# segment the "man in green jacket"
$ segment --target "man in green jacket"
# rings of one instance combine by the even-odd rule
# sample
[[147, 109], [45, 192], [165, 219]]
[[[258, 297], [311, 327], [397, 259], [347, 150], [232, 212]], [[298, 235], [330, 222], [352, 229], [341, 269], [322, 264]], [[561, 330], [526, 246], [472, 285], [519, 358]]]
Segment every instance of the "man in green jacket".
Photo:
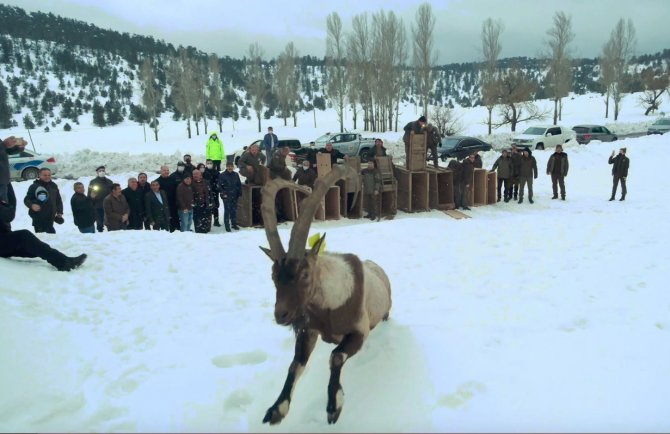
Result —
[[206, 147], [206, 159], [212, 161], [214, 167], [219, 173], [221, 170], [221, 162], [225, 154], [223, 144], [221, 140], [216, 132], [212, 132], [209, 137]]

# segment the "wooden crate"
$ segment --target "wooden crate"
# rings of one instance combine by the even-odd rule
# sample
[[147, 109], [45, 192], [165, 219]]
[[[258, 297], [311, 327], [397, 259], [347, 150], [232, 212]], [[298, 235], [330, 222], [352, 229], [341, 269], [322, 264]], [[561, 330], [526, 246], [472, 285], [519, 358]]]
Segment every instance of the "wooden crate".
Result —
[[263, 222], [261, 210], [262, 196], [261, 194], [262, 186], [245, 184], [242, 184], [241, 195], [238, 201], [237, 212], [237, 222], [239, 226], [246, 227], [263, 226]]
[[400, 167], [396, 167], [395, 172], [397, 183], [397, 208], [407, 212], [426, 211], [430, 209], [429, 204], [429, 184], [428, 173], [424, 171], [419, 172], [409, 171]]
[[[261, 210], [262, 198], [262, 186], [245, 184], [242, 184], [242, 194], [238, 201], [237, 214], [237, 222], [239, 226], [246, 227], [262, 227], [264, 224]], [[277, 199], [282, 204], [285, 216], [289, 221], [295, 221], [298, 215], [297, 206], [297, 198], [294, 190], [284, 188], [277, 193]]]
[[441, 168], [427, 167], [426, 171], [427, 171], [429, 179], [429, 207], [432, 209], [446, 210], [455, 208], [454, 193], [454, 187], [453, 172], [450, 170]]
[[486, 205], [488, 198], [487, 192], [488, 182], [488, 170], [481, 168], [474, 168], [474, 177], [472, 192], [473, 199], [472, 204], [474, 206]]
[[[329, 190], [321, 201], [315, 212], [314, 219], [317, 220], [332, 220], [340, 218], [340, 201], [339, 186], [331, 186]], [[298, 216], [299, 216], [301, 203], [308, 195], [304, 192], [297, 190], [296, 192], [296, 203]]]
[[426, 146], [427, 134], [417, 134], [411, 131], [410, 138], [409, 155], [406, 155], [406, 166], [409, 171], [420, 171], [425, 169], [426, 165]]
[[487, 204], [497, 204], [497, 174], [494, 170], [494, 172], [489, 172], [487, 176]]
[[322, 177], [328, 174], [332, 169], [331, 158], [330, 154], [324, 153], [316, 153], [316, 168], [318, 177]]
[[355, 203], [353, 203], [354, 197], [354, 192], [350, 190], [349, 181], [342, 179], [336, 182], [336, 184], [339, 188], [340, 202], [340, 214], [342, 217], [353, 218], [362, 218], [363, 207], [362, 205], [363, 195], [362, 190], [358, 192]]
[[394, 184], [392, 189], [381, 192], [381, 202], [380, 213], [382, 217], [389, 216], [395, 216], [397, 213], [397, 184]]

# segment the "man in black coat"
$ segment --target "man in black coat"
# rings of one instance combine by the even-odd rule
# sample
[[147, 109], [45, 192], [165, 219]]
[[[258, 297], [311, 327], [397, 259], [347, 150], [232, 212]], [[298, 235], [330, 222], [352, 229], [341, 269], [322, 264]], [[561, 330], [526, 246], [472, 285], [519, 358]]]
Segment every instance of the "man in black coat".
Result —
[[72, 197], [70, 202], [74, 223], [78, 228], [81, 233], [95, 233], [95, 210], [92, 199], [84, 194], [84, 185], [80, 182], [75, 182], [74, 187], [75, 193]]
[[[148, 182], [148, 175], [141, 171], [138, 175], [138, 188], [142, 193], [144, 199], [147, 193], [151, 192], [150, 182]], [[147, 230], [152, 230], [146, 219], [143, 223], [143, 227]]]
[[166, 193], [169, 210], [169, 229], [171, 233], [180, 228], [177, 210], [176, 191], [178, 185], [181, 181], [181, 177], [178, 182], [176, 177], [171, 176], [169, 170], [168, 166], [164, 165], [161, 168], [160, 176], [154, 180], [158, 182], [161, 190]]
[[58, 187], [51, 179], [51, 171], [47, 168], [42, 168], [39, 173], [39, 178], [30, 186], [24, 199], [24, 204], [28, 207], [33, 226], [36, 233], [51, 233], [55, 235], [54, 222], [62, 224], [63, 205], [60, 193]]
[[618, 155], [614, 158], [614, 150], [609, 158], [608, 163], [613, 165], [612, 171], [613, 181], [613, 186], [610, 201], [614, 200], [619, 182], [621, 183], [622, 189], [622, 193], [620, 201], [624, 201], [627, 193], [626, 184], [626, 180], [628, 175], [629, 163], [629, 159], [626, 155], [626, 148], [621, 148]]
[[219, 188], [218, 181], [220, 172], [215, 168], [213, 160], [207, 158], [203, 177], [208, 184], [210, 193], [209, 202], [211, 207], [211, 211], [214, 218], [214, 226], [219, 227], [221, 226], [219, 219], [219, 208], [220, 204], [219, 199]]
[[329, 154], [331, 159], [331, 166], [337, 164], [337, 159], [348, 159], [348, 157], [340, 151], [334, 148], [331, 142], [328, 142], [325, 147], [320, 149], [319, 153]]
[[224, 206], [224, 224], [226, 229], [229, 233], [232, 225], [232, 229], [238, 230], [239, 228], [237, 224], [237, 206], [238, 200], [241, 195], [241, 182], [238, 173], [234, 171], [234, 162], [228, 161], [226, 165], [226, 170], [219, 175], [219, 190]]
[[144, 201], [145, 205], [145, 214], [147, 223], [155, 230], [170, 230], [170, 224], [171, 218], [169, 200], [165, 191], [160, 188], [159, 180], [155, 180], [151, 182], [151, 191], [145, 195]]
[[88, 196], [93, 200], [96, 213], [96, 225], [98, 233], [104, 231], [104, 213], [103, 202], [106, 197], [111, 193], [113, 182], [112, 180], [106, 177], [106, 171], [104, 166], [99, 166], [96, 170], [97, 177], [91, 180], [88, 189]]
[[144, 200], [145, 193], [139, 189], [139, 185], [137, 179], [133, 178], [128, 178], [128, 187], [122, 190], [122, 193], [126, 199], [130, 212], [129, 212], [127, 229], [132, 229], [139, 230], [143, 229], [145, 211]]
[[7, 258], [14, 257], [33, 258], [38, 257], [43, 259], [55, 267], [60, 271], [70, 271], [80, 266], [86, 260], [87, 256], [85, 253], [76, 257], [69, 257], [43, 242], [33, 234], [27, 230], [12, 231], [11, 224], [15, 216], [16, 208], [16, 198], [11, 183], [7, 187], [8, 202], [0, 203], [0, 257]]

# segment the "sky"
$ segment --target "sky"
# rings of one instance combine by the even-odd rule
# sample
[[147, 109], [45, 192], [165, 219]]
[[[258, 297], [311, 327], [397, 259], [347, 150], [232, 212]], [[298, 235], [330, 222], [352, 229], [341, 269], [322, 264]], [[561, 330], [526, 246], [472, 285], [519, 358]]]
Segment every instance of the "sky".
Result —
[[[0, 432], [669, 432], [670, 297], [667, 287], [670, 256], [667, 222], [670, 204], [665, 195], [667, 142], [666, 136], [645, 136], [612, 143], [564, 144], [570, 163], [566, 201], [551, 200], [551, 180], [544, 172], [551, 150], [532, 152], [541, 171], [534, 183], [534, 204], [500, 203], [472, 207], [469, 219], [455, 220], [440, 211], [399, 213], [391, 220], [342, 219], [313, 222], [311, 233], [327, 233], [327, 252], [350, 252], [380, 264], [390, 278], [393, 302], [389, 320], [373, 329], [360, 352], [346, 361], [341, 378], [344, 395], [343, 411], [336, 425], [326, 424], [326, 397], [329, 355], [335, 346], [319, 341], [295, 390], [288, 415], [277, 428], [260, 423], [282, 387], [294, 348], [293, 332], [273, 321], [275, 291], [271, 279], [271, 261], [257, 248], [268, 244], [263, 228], [245, 228], [229, 234], [217, 227], [209, 234], [127, 231], [80, 234], [72, 223], [70, 200], [75, 180], [88, 184], [97, 165], [108, 161], [111, 180], [122, 184], [143, 169], [155, 178], [156, 160], [183, 150], [184, 142], [201, 151], [193, 157], [201, 161], [205, 137], [183, 140], [184, 124], [162, 116], [161, 142], [141, 142], [141, 127], [127, 121], [116, 127], [92, 128], [91, 114], [85, 114], [72, 131], [32, 132], [62, 166], [80, 164], [89, 171], [55, 179], [63, 196], [65, 221], [54, 235], [38, 234], [41, 239], [71, 256], [88, 253], [88, 260], [76, 271], [62, 274], [40, 259], [0, 259]], [[651, 121], [636, 104], [637, 95], [625, 95], [619, 122], [605, 120], [601, 96], [589, 94], [565, 100], [563, 122], [569, 126], [584, 122], [604, 123], [618, 133], [634, 126], [640, 132]], [[607, 156], [625, 146], [631, 159], [626, 201], [608, 201], [612, 179]], [[311, 126], [311, 113], [300, 113], [299, 127], [280, 127], [278, 118], [271, 119], [280, 135], [313, 136], [338, 125], [333, 108], [319, 118], [320, 130]], [[481, 134], [486, 108], [462, 109], [465, 134]], [[13, 182], [19, 201], [14, 229], [32, 229], [26, 207], [21, 202], [31, 182]], [[382, 135], [397, 164], [403, 163], [401, 133], [387, 132]], [[254, 119], [235, 124], [240, 136], [257, 137]], [[499, 152], [482, 152], [484, 168], [490, 170]], [[293, 222], [281, 224], [278, 232], [286, 246]], [[120, 158], [120, 149], [132, 148], [132, 157]], [[27, 135], [18, 127], [3, 134]], [[664, 101], [660, 109], [670, 113], [670, 102]], [[403, 121], [411, 119], [412, 109], [406, 108]]]
[[[264, 0], [226, 1], [208, 0], [2, 0], [6, 4], [15, 5], [30, 11], [38, 10], [88, 22], [106, 28], [155, 37], [177, 45], [191, 45], [205, 52], [240, 58], [247, 54], [250, 43], [259, 42], [267, 59], [275, 57], [292, 41], [300, 53], [321, 57], [325, 54], [326, 16], [337, 10], [346, 31], [354, 15], [376, 12], [383, 8], [402, 17], [409, 35], [420, 0], [345, 0], [334, 2], [318, 0], [293, 0], [280, 3]], [[637, 32], [637, 52], [642, 54], [658, 52], [668, 47], [667, 18], [670, 13], [670, 2], [663, 0], [542, 0], [443, 0], [431, 2], [436, 17], [435, 46], [438, 52], [438, 63], [457, 63], [481, 60], [480, 37], [482, 23], [486, 18], [501, 19], [505, 28], [501, 36], [502, 57], [524, 56], [535, 57], [541, 52], [554, 12], [563, 11], [572, 15], [575, 38], [572, 47], [574, 57], [597, 57], [619, 18], [632, 18]]]

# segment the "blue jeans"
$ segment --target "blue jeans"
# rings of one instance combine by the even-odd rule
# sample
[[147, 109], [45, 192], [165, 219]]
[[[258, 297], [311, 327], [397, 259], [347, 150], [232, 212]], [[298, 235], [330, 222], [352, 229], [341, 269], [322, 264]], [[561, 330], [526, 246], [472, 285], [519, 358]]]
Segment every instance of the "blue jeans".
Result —
[[92, 226], [84, 227], [78, 227], [80, 233], [95, 233], [95, 225], [90, 225]]
[[182, 210], [178, 210], [178, 214], [180, 222], [180, 231], [183, 232], [187, 231], [191, 231], [191, 228], [193, 220], [193, 210], [188, 210], [190, 211], [185, 212]]

